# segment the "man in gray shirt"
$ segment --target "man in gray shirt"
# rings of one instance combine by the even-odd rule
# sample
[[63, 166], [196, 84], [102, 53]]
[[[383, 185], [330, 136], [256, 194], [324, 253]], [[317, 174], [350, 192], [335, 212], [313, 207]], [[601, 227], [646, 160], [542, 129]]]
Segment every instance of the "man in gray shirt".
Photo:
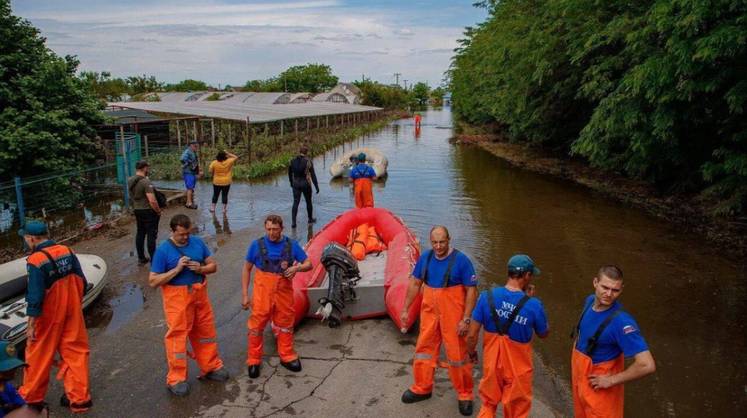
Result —
[[136, 164], [136, 174], [128, 179], [128, 189], [133, 202], [134, 212], [137, 224], [137, 229], [135, 243], [138, 256], [138, 264], [143, 265], [149, 262], [149, 258], [145, 257], [144, 248], [144, 242], [147, 235], [148, 252], [151, 258], [155, 253], [159, 219], [162, 211], [158, 204], [155, 194], [155, 188], [148, 177], [149, 169], [149, 164], [145, 161], [138, 161]]

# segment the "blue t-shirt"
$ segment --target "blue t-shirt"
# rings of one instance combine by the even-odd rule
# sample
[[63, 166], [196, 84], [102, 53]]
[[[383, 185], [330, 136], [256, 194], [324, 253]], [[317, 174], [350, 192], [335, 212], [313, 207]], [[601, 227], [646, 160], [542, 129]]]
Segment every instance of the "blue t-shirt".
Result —
[[187, 147], [181, 156], [180, 160], [182, 164], [183, 174], [197, 174], [198, 170], [198, 159], [196, 153], [189, 147]]
[[[151, 265], [151, 272], [162, 274], [176, 267], [181, 256], [170, 240], [167, 240], [160, 244], [155, 253]], [[193, 261], [203, 262], [212, 254], [201, 238], [194, 236], [189, 236], [187, 245], [178, 249]], [[203, 282], [203, 277], [186, 267], [167, 283], [170, 285], [188, 285]]]
[[[285, 239], [289, 239], [291, 243], [291, 252], [292, 260], [302, 263], [308, 258], [306, 253], [296, 240], [291, 239], [284, 236], [277, 242], [271, 241], [266, 235], [260, 239], [264, 240], [267, 250], [269, 260], [281, 260], [283, 250], [286, 246]], [[264, 271], [262, 257], [259, 245], [259, 238], [249, 246], [245, 260], [260, 269]]]
[[[524, 297], [524, 292], [508, 290], [504, 287], [498, 287], [481, 293], [472, 314], [472, 318], [484, 326], [486, 332], [497, 333], [498, 331], [492, 316], [488, 299], [488, 292], [493, 292], [494, 302], [500, 325], [502, 326], [512, 313], [518, 303]], [[514, 322], [509, 329], [508, 335], [511, 340], [522, 343], [527, 343], [531, 341], [534, 332], [541, 336], [548, 332], [548, 324], [544, 306], [538, 298], [532, 297], [525, 304], [515, 318]]]
[[351, 169], [350, 178], [354, 180], [362, 178], [371, 178], [376, 177], [376, 174], [372, 167], [364, 163], [360, 163]]
[[[471, 286], [477, 286], [477, 281], [476, 274], [472, 263], [466, 255], [455, 250], [456, 253], [454, 262], [448, 282], [447, 287], [458, 285]], [[426, 285], [433, 288], [442, 288], [445, 274], [452, 254], [442, 260], [437, 259], [435, 253], [431, 258], [430, 263], [428, 264]], [[419, 280], [423, 280], [424, 268], [429, 255], [434, 250], [429, 250], [420, 256], [412, 272], [412, 276]]]
[[[598, 363], [615, 359], [622, 353], [627, 357], [632, 357], [637, 354], [649, 350], [646, 342], [640, 332], [639, 326], [628, 312], [623, 311], [615, 317], [602, 333], [599, 338], [596, 349], [592, 354], [592, 363]], [[595, 295], [591, 295], [585, 300], [583, 317], [580, 322], [579, 333], [576, 348], [580, 351], [586, 353], [588, 341], [595, 333], [607, 316], [618, 310], [622, 309], [622, 305], [617, 301], [607, 310], [600, 312], [596, 312], [591, 308]]]
[[[3, 389], [0, 393], [0, 402], [2, 406], [6, 406], [20, 407], [26, 404], [24, 400], [18, 393], [16, 389], [10, 381], [5, 381]], [[3, 408], [0, 408], [0, 418], [5, 417], [5, 412]]]

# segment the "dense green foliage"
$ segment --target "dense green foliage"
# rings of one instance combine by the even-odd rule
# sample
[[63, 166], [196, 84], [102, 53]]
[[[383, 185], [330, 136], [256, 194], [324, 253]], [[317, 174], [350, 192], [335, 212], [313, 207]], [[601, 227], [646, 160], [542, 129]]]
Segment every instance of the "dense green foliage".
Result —
[[471, 124], [495, 126], [511, 140], [526, 142], [585, 157], [592, 165], [648, 180], [664, 191], [702, 191], [718, 194], [723, 199], [722, 212], [747, 213], [747, 119], [744, 115], [747, 92], [747, 3], [737, 0], [634, 0], [623, 2], [592, 0], [505, 0], [480, 2], [490, 12], [487, 20], [474, 28], [467, 28], [449, 71], [453, 104], [458, 117]]
[[167, 84], [164, 88], [165, 91], [176, 92], [184, 92], [201, 91], [205, 91], [211, 88], [208, 84], [202, 81], [198, 80], [191, 79], [187, 79], [180, 82], [173, 84]]
[[92, 126], [104, 121], [100, 103], [87, 87], [86, 83], [75, 75], [78, 62], [73, 56], [59, 57], [45, 46], [45, 40], [36, 29], [25, 20], [12, 15], [9, 0], [0, 0], [0, 94], [0, 179], [7, 179], [14, 175], [29, 176], [46, 172], [79, 168], [93, 159], [95, 150], [93, 142], [95, 131]]
[[332, 70], [330, 66], [322, 64], [305, 64], [307, 65], [293, 66], [287, 69], [277, 76], [264, 80], [250, 80], [244, 86], [244, 91], [267, 92], [300, 92], [319, 93], [332, 88], [338, 83], [338, 78], [332, 74]]

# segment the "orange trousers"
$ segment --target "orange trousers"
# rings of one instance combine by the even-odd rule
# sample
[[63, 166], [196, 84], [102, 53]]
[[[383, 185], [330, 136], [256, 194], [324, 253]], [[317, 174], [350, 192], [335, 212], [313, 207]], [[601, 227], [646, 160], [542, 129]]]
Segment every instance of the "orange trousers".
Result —
[[370, 207], [374, 207], [374, 200], [372, 188], [373, 183], [371, 179], [367, 178], [362, 178], [354, 180], [354, 188], [355, 202], [356, 208]]
[[[161, 286], [165, 317], [168, 329], [164, 341], [168, 366], [167, 385], [172, 385], [187, 380], [187, 356], [194, 357], [199, 367], [202, 375], [223, 368], [223, 363], [219, 356], [213, 311], [208, 295], [206, 281], [201, 284], [195, 284], [188, 286], [177, 286], [165, 285]], [[188, 339], [194, 353], [187, 353], [187, 340]]]
[[483, 336], [483, 375], [479, 387], [479, 392], [482, 403], [478, 418], [495, 418], [498, 403], [503, 403], [503, 417], [508, 418], [525, 418], [529, 416], [532, 399], [532, 381], [533, 373], [532, 348], [530, 343], [522, 343], [511, 340], [507, 335], [500, 335], [496, 333], [485, 332]]
[[463, 317], [466, 291], [461, 285], [444, 288], [431, 288], [425, 284], [423, 295], [420, 317], [420, 329], [415, 351], [413, 364], [415, 384], [409, 389], [416, 394], [427, 394], [432, 392], [435, 369], [438, 363], [441, 342], [444, 343], [447, 360], [449, 365], [448, 370], [450, 378], [459, 400], [470, 400], [474, 399], [473, 390], [472, 365], [468, 358], [465, 338], [457, 335], [457, 325]]
[[292, 282], [279, 274], [268, 273], [258, 269], [255, 270], [252, 294], [252, 311], [247, 322], [248, 332], [248, 344], [247, 365], [256, 365], [262, 363], [263, 349], [263, 333], [268, 321], [272, 320], [276, 334], [278, 354], [282, 362], [289, 362], [299, 358], [293, 347], [294, 304]]
[[615, 359], [600, 363], [594, 364], [589, 356], [574, 348], [572, 354], [572, 390], [575, 418], [622, 418], [624, 403], [624, 385], [617, 385], [607, 389], [594, 390], [590, 384], [588, 377], [592, 375], [606, 375], [619, 373], [624, 370], [624, 356], [622, 355]]
[[63, 381], [64, 391], [71, 403], [71, 411], [82, 412], [89, 408], [78, 408], [74, 405], [86, 404], [91, 399], [89, 385], [89, 343], [82, 310], [83, 282], [77, 275], [70, 275], [57, 281], [46, 291], [41, 315], [36, 319], [35, 328], [36, 340], [28, 340], [24, 358], [29, 365], [24, 374], [23, 384], [18, 393], [29, 403], [36, 403], [44, 401], [49, 381], [49, 376], [56, 352], [60, 355], [58, 379]]

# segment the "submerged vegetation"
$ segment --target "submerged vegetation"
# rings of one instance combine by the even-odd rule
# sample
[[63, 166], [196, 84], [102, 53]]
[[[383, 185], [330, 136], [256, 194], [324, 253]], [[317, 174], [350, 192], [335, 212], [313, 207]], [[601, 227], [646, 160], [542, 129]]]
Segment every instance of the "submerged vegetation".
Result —
[[564, 154], [583, 157], [594, 166], [646, 180], [665, 193], [686, 192], [719, 199], [714, 211], [722, 214], [747, 215], [747, 120], [744, 116], [747, 95], [747, 2], [731, 0], [704, 2], [693, 0], [638, 0], [623, 2], [588, 0], [479, 1], [490, 12], [487, 21], [466, 30], [449, 72], [454, 110], [461, 122], [487, 127], [511, 141], [527, 143]]

